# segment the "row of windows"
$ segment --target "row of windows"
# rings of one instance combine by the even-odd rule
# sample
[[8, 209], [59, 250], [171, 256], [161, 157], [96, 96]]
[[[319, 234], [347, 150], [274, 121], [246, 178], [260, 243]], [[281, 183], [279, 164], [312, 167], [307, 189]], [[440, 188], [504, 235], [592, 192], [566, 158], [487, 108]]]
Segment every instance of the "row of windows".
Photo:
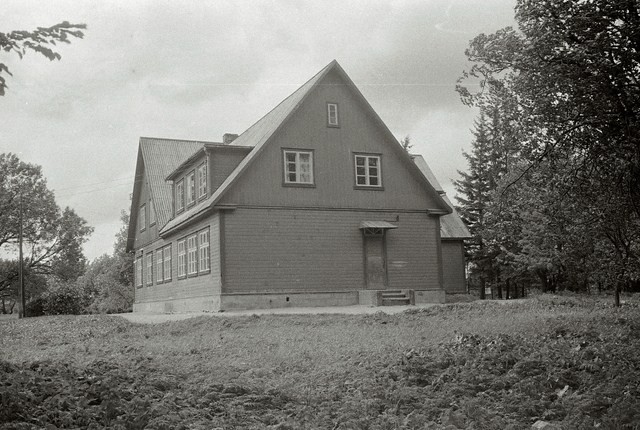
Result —
[[[210, 272], [210, 232], [207, 228], [177, 241], [177, 278], [180, 279]], [[147, 285], [160, 284], [172, 281], [172, 245], [170, 244], [153, 251], [149, 251], [137, 257], [135, 265], [135, 283], [138, 288]]]
[[175, 191], [175, 207], [177, 213], [192, 205], [197, 201], [207, 196], [207, 185], [208, 181], [207, 176], [207, 163], [204, 162], [195, 169], [191, 171], [182, 179], [176, 182]]
[[[283, 149], [284, 163], [284, 183], [294, 185], [314, 185], [313, 156], [313, 151], [309, 150], [301, 150]], [[354, 172], [355, 176], [354, 180], [357, 187], [370, 188], [382, 188], [381, 159], [380, 155], [370, 154], [354, 154]]]

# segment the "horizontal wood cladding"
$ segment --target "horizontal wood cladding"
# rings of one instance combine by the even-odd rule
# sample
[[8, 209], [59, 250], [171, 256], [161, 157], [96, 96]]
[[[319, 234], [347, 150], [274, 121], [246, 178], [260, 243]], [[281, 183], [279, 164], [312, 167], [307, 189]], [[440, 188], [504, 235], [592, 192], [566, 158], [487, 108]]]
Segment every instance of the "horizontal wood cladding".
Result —
[[[320, 84], [309, 95], [301, 106], [279, 129], [248, 168], [223, 198], [221, 203], [272, 206], [283, 206], [379, 208], [391, 209], [400, 208], [425, 210], [439, 207], [432, 192], [428, 192], [417, 174], [411, 172], [408, 165], [413, 163], [399, 151], [400, 145], [395, 141], [387, 140], [379, 125], [364, 107], [333, 73], [329, 73]], [[287, 187], [282, 184], [283, 171], [282, 148], [306, 150], [313, 150], [314, 182], [316, 187]], [[355, 189], [355, 178], [354, 153], [380, 155], [382, 187], [371, 187], [367, 189]], [[340, 128], [327, 127], [326, 106], [328, 100], [339, 105]]]
[[221, 150], [213, 151], [210, 157], [210, 186], [211, 193], [213, 193], [246, 156], [250, 149], [245, 150], [235, 150], [227, 151]]
[[[171, 282], [158, 283], [155, 278], [153, 285], [147, 286], [145, 277], [144, 287], [135, 289], [135, 303], [166, 301], [215, 295], [219, 296], [221, 283], [220, 264], [219, 214], [216, 212], [211, 216], [170, 237], [165, 240], [161, 239], [155, 241], [142, 249], [145, 255], [149, 252], [153, 252], [171, 243], [172, 255], [171, 263], [172, 269], [172, 278]], [[183, 238], [208, 227], [210, 231], [210, 263], [211, 269], [209, 273], [183, 279], [178, 279], [178, 273], [177, 242]], [[140, 255], [140, 249], [136, 249], [136, 256]], [[154, 258], [154, 278], [156, 270]]]
[[438, 280], [434, 221], [425, 214], [411, 213], [384, 213], [360, 211], [345, 211], [239, 208], [225, 214], [224, 277], [223, 293], [297, 291], [302, 292], [359, 290], [365, 288], [363, 260], [363, 238], [359, 226], [362, 220], [381, 220], [392, 221], [400, 227], [387, 232], [390, 288], [400, 288], [406, 286], [414, 288], [439, 288]]
[[441, 289], [438, 270], [439, 261], [437, 240], [439, 240], [437, 219], [425, 214], [401, 214], [397, 229], [387, 231], [386, 236], [389, 288], [398, 289]]
[[444, 290], [449, 293], [465, 293], [466, 291], [465, 266], [463, 245], [462, 241], [442, 241], [443, 276]]

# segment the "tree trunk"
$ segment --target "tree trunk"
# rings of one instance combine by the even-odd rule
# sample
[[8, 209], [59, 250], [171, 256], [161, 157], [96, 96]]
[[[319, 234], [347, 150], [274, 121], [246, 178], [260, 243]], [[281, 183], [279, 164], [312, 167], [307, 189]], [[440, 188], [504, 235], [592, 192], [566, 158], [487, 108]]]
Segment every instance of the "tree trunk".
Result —
[[514, 299], [518, 299], [518, 292], [519, 294], [518, 286], [518, 282], [514, 283], [513, 292], [513, 297]]
[[498, 281], [497, 286], [497, 295], [499, 299], [501, 299], [503, 298], [502, 291], [502, 286]]
[[480, 284], [480, 298], [481, 300], [485, 300], [486, 298], [486, 279], [483, 277], [481, 277]]
[[506, 280], [506, 292], [505, 299], [508, 300], [511, 298], [510, 295], [510, 280], [508, 277]]
[[615, 307], [619, 307], [621, 306], [620, 299], [620, 283], [617, 283], [615, 289], [614, 299], [615, 301]]

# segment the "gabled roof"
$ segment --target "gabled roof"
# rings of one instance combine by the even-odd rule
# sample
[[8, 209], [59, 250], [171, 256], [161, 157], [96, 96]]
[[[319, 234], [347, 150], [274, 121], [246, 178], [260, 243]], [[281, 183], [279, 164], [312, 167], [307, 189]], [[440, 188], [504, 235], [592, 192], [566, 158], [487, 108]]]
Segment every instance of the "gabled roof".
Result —
[[[186, 222], [197, 219], [211, 209], [230, 188], [248, 167], [253, 162], [274, 133], [287, 121], [321, 80], [331, 71], [335, 71], [342, 77], [346, 85], [363, 104], [380, 127], [388, 139], [397, 143], [396, 139], [338, 63], [335, 59], [308, 81], [233, 141], [233, 145], [254, 147], [211, 196], [188, 211], [180, 215], [165, 225], [160, 232], [161, 236], [179, 227]], [[424, 177], [398, 142], [396, 150], [399, 157], [403, 159], [408, 170], [412, 171], [418, 178], [424, 181], [425, 188], [431, 191], [439, 207], [432, 212], [438, 214], [446, 214], [451, 212], [451, 208], [433, 188], [430, 182]]]
[[446, 203], [448, 204], [452, 211], [451, 213], [440, 217], [441, 237], [443, 239], [468, 239], [472, 237], [467, 227], [462, 220], [444, 191], [442, 187], [429, 167], [424, 158], [421, 155], [413, 154], [411, 155], [416, 165], [427, 179], [438, 192]]
[[208, 142], [172, 139], [141, 137], [139, 141], [139, 147], [134, 186], [128, 236], [128, 249], [132, 249], [135, 236], [141, 187], [145, 177], [148, 182], [150, 196], [155, 208], [157, 222], [159, 226], [166, 224], [172, 216], [172, 186], [165, 181], [166, 176], [177, 168], [183, 161], [202, 148]]

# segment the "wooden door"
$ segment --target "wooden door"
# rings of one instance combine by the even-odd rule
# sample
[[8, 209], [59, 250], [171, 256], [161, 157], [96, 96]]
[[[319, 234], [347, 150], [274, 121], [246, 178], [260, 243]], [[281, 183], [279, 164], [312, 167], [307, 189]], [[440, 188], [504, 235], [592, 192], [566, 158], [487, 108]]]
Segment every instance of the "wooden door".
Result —
[[367, 288], [370, 289], [385, 289], [387, 284], [387, 269], [384, 245], [384, 235], [376, 235], [374, 236], [364, 235], [365, 247], [365, 261]]

